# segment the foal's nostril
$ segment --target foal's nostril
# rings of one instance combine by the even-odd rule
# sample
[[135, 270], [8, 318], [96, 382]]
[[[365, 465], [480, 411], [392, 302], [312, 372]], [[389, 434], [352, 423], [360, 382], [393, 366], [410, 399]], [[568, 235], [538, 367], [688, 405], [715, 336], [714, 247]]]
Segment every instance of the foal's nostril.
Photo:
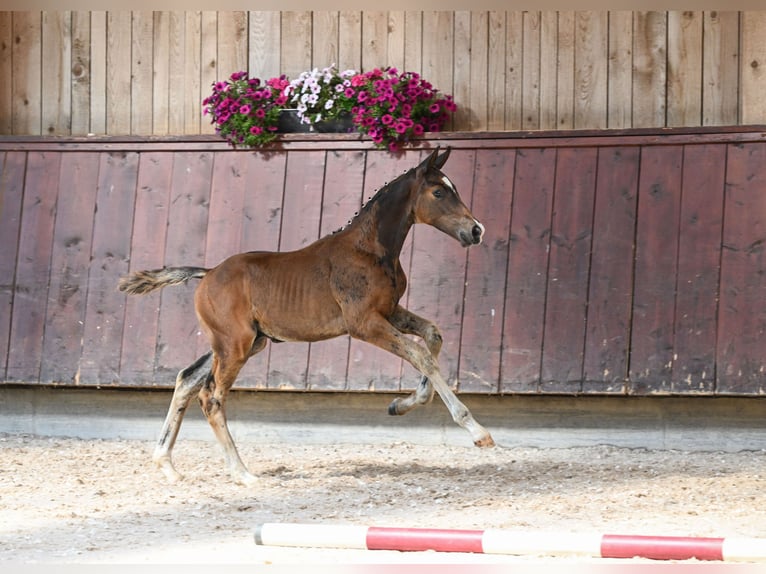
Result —
[[484, 231], [482, 227], [478, 224], [477, 224], [473, 226], [472, 231], [474, 242], [479, 242], [481, 239]]

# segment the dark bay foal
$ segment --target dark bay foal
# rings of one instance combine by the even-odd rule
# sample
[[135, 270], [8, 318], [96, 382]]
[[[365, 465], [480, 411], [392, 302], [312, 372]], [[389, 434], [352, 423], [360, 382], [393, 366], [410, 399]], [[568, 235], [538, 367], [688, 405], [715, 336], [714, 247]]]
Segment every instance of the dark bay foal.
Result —
[[[437, 361], [443, 340], [436, 325], [398, 305], [408, 282], [399, 260], [401, 248], [413, 223], [430, 224], [468, 247], [482, 242], [484, 229], [461, 200], [454, 185], [441, 170], [449, 156], [449, 149], [441, 155], [435, 150], [422, 162], [379, 190], [347, 227], [293, 252], [252, 252], [233, 255], [213, 269], [186, 266], [135, 272], [120, 280], [119, 289], [131, 294], [144, 294], [166, 286], [183, 283], [193, 278], [202, 279], [195, 293], [195, 312], [213, 350], [178, 374], [175, 391], [153, 458], [171, 482], [181, 478], [171, 462], [171, 454], [185, 411], [196, 392], [202, 409], [224, 451], [226, 465], [233, 479], [246, 485], [257, 481], [243, 464], [228, 429], [225, 412], [226, 396], [247, 359], [264, 349], [268, 341], [318, 341], [347, 334], [377, 346], [407, 361], [424, 376], [417, 388], [410, 396], [393, 400], [388, 412], [398, 416], [430, 401], [435, 389], [449, 410], [455, 422], [467, 430], [478, 447], [494, 446], [493, 439], [449, 388], [441, 374]], [[416, 335], [424, 340], [424, 347], [405, 335]]]

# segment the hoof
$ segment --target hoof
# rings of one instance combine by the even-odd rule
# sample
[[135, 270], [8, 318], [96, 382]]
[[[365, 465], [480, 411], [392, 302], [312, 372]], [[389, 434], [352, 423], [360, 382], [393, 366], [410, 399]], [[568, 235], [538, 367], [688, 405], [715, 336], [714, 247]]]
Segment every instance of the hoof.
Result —
[[495, 442], [489, 434], [487, 436], [474, 442], [475, 446], [482, 448], [490, 448], [495, 446]]
[[397, 416], [400, 414], [398, 410], [398, 399], [394, 399], [390, 404], [388, 408], [388, 414], [392, 416]]

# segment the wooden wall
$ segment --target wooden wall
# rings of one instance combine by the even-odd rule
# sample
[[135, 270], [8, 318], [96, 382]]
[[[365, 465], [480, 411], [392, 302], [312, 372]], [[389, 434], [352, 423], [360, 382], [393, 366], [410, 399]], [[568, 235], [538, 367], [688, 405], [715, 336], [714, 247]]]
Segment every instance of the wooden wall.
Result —
[[208, 94], [211, 83], [241, 69], [263, 78], [283, 73], [293, 76], [312, 67], [338, 63], [341, 68], [367, 69], [388, 65], [421, 72], [441, 90], [454, 95], [460, 107], [453, 129], [466, 131], [623, 128], [757, 124], [766, 120], [766, 12], [684, 11], [652, 12], [366, 12], [91, 12], [65, 11], [57, 12], [0, 12], [0, 129], [0, 134], [57, 135], [111, 134], [172, 135], [212, 133], [210, 125], [201, 117], [201, 100]]
[[[441, 365], [449, 381], [462, 392], [499, 393], [764, 394], [766, 251], [766, 126], [747, 128], [582, 132], [451, 134], [427, 141], [427, 146], [450, 144], [454, 149], [445, 170], [487, 230], [485, 243], [467, 250], [434, 229], [417, 225], [404, 249], [403, 263], [411, 278], [405, 304], [417, 313], [434, 319], [445, 334]], [[272, 153], [233, 151], [215, 137], [156, 140], [141, 138], [0, 138], [0, 382], [138, 386], [171, 386], [178, 371], [207, 349], [192, 313], [192, 286], [170, 288], [145, 297], [127, 297], [116, 290], [118, 277], [130, 270], [182, 264], [213, 266], [231, 253], [254, 249], [293, 250], [343, 225], [375, 189], [417, 163], [427, 150], [413, 149], [394, 157], [353, 136], [287, 135]], [[344, 337], [318, 344], [276, 344], [249, 362], [239, 386], [266, 389], [395, 391], [412, 388], [418, 380], [412, 368], [368, 345]]]

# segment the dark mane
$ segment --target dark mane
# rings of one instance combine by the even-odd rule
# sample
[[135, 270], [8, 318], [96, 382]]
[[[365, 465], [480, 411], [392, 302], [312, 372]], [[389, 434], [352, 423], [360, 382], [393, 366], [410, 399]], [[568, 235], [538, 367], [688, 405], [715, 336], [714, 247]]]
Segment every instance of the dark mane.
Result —
[[414, 168], [412, 168], [407, 170], [390, 182], [386, 182], [383, 186], [378, 189], [372, 197], [368, 198], [366, 202], [363, 203], [359, 211], [355, 213], [353, 217], [344, 225], [332, 232], [332, 234], [336, 234], [348, 228], [357, 218], [371, 209], [373, 205], [379, 202], [381, 198], [387, 195], [391, 188], [396, 186], [401, 180], [414, 173]]

